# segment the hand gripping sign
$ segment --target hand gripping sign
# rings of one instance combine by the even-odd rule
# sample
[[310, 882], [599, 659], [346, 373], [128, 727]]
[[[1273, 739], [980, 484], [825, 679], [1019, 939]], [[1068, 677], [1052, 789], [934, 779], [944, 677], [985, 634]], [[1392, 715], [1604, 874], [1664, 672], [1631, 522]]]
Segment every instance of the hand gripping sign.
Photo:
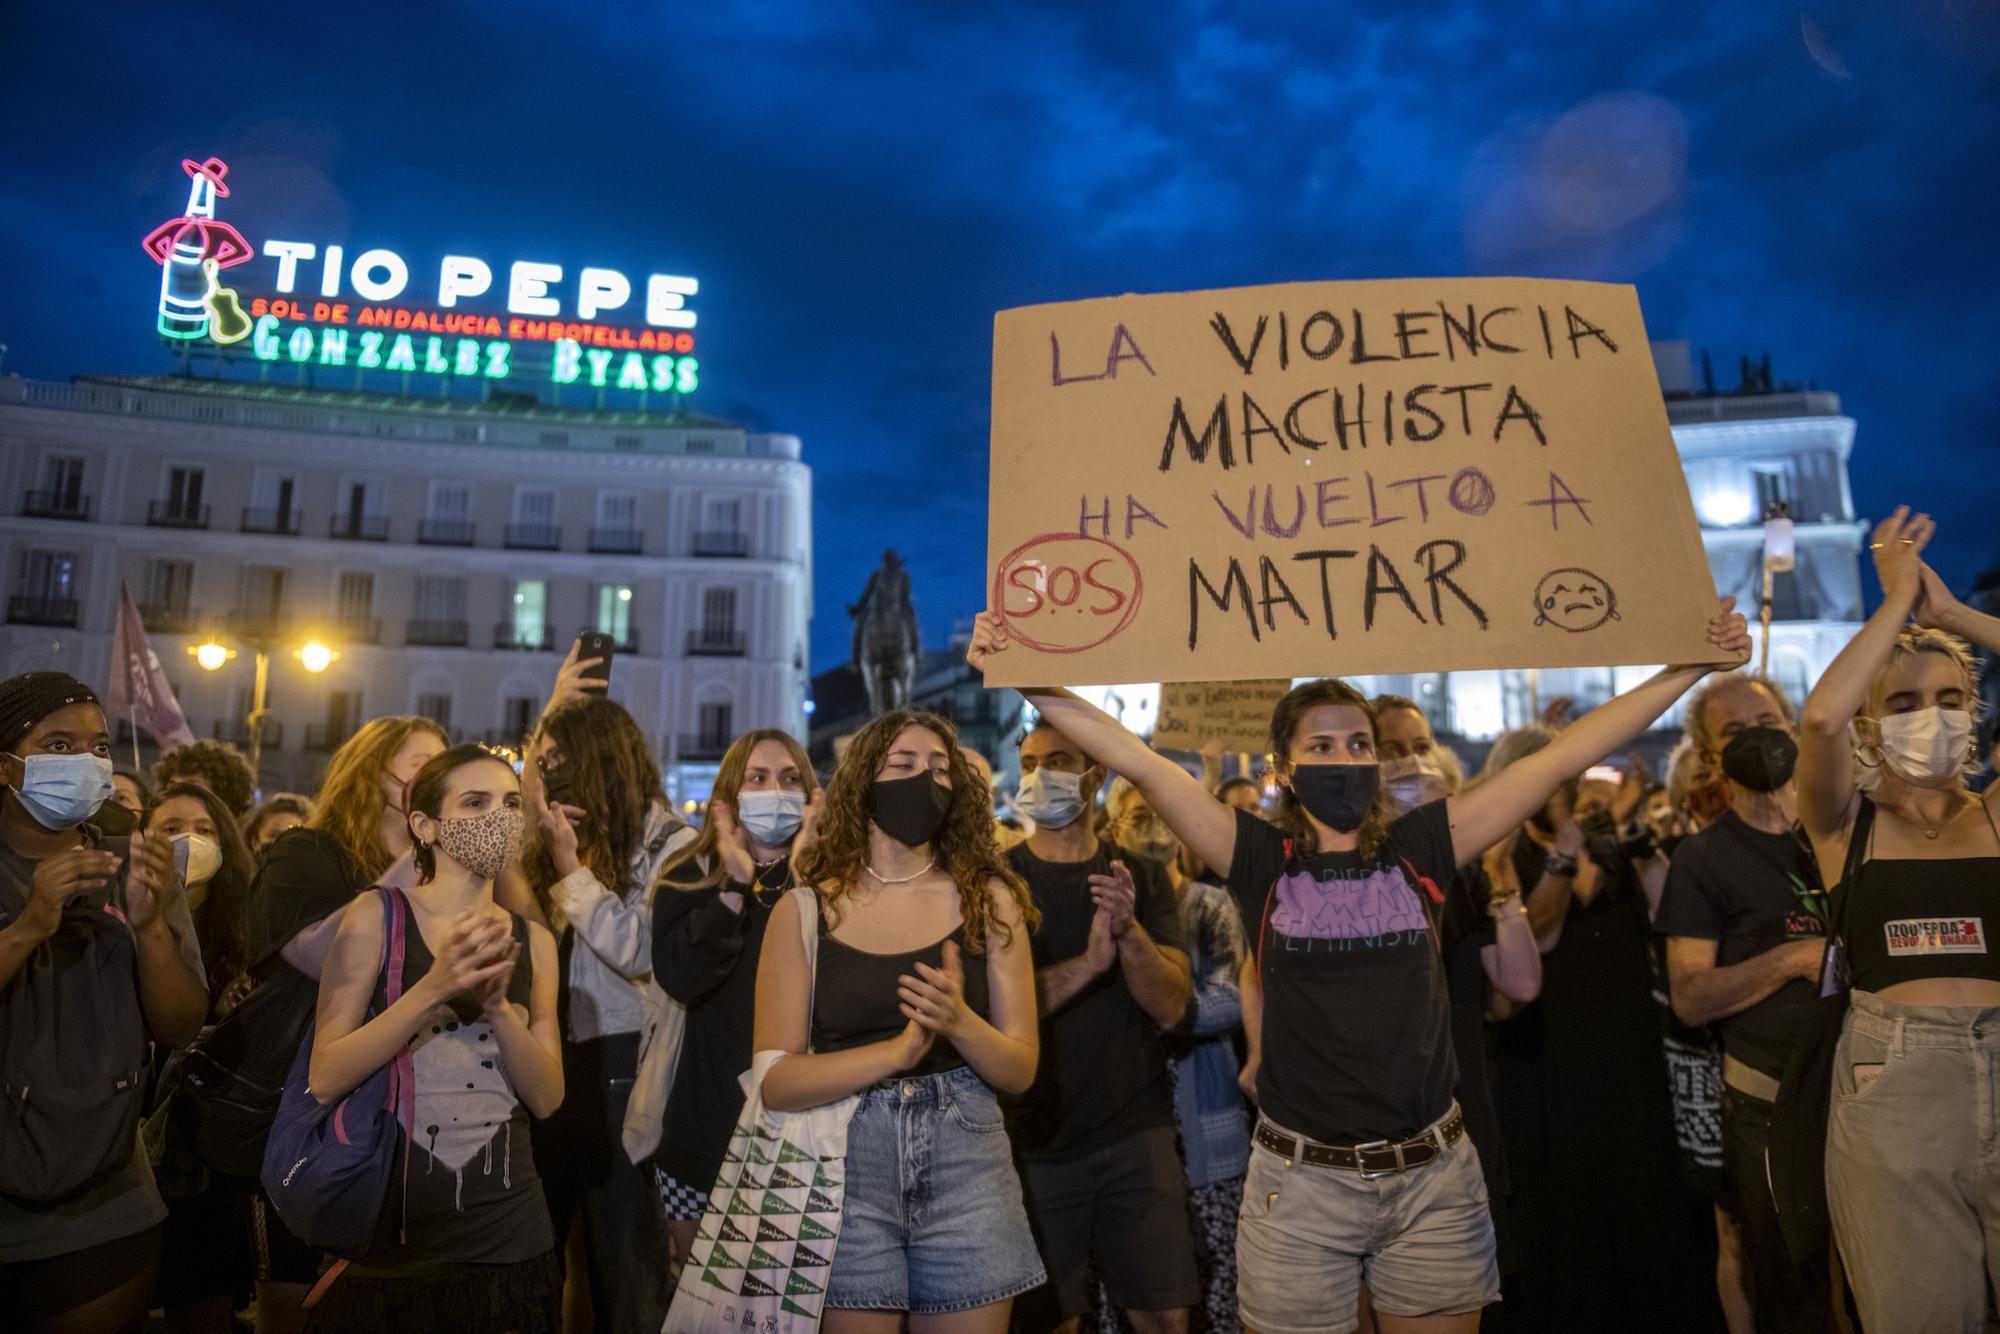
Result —
[[1481, 278], [1307, 283], [1166, 295], [1134, 295], [1013, 309], [995, 317], [988, 597], [1021, 651], [994, 659], [990, 684], [1217, 681], [1434, 670], [1700, 661], [1714, 655], [1704, 630], [1715, 604], [1711, 577], [1632, 287], [1570, 281]]

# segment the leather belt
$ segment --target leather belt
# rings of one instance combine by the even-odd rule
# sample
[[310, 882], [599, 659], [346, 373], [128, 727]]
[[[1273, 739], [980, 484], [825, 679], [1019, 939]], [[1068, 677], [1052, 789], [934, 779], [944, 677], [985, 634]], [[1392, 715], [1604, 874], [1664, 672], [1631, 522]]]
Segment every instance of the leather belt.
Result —
[[1724, 1085], [1760, 1102], [1774, 1103], [1780, 1090], [1780, 1081], [1725, 1053], [1722, 1070]]
[[1256, 1143], [1284, 1158], [1288, 1167], [1294, 1160], [1310, 1166], [1356, 1171], [1365, 1180], [1398, 1174], [1430, 1163], [1466, 1133], [1461, 1110], [1455, 1106], [1446, 1117], [1417, 1136], [1401, 1142], [1381, 1140], [1346, 1146], [1325, 1144], [1284, 1134], [1260, 1119], [1255, 1131]]

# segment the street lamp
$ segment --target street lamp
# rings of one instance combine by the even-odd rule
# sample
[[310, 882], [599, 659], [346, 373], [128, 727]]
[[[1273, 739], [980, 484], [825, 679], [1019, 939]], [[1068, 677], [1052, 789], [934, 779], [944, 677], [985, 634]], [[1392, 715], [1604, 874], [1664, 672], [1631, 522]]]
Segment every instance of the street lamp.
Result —
[[[252, 705], [248, 718], [248, 760], [254, 779], [260, 766], [263, 729], [268, 715], [267, 703], [270, 651], [269, 642], [253, 641], [255, 656], [255, 673]], [[341, 655], [320, 641], [311, 640], [294, 650], [293, 655], [310, 674], [323, 673]], [[236, 651], [215, 640], [211, 639], [187, 649], [202, 669], [212, 672], [219, 670], [238, 655]]]

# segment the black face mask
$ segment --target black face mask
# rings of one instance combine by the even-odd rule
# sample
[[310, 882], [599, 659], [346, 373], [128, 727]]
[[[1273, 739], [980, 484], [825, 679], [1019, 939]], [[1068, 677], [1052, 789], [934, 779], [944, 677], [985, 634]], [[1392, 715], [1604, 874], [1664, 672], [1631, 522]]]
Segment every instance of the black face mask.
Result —
[[1773, 727], [1750, 727], [1742, 730], [1728, 742], [1721, 753], [1721, 765], [1724, 773], [1732, 782], [1751, 792], [1768, 793], [1780, 788], [1793, 776], [1797, 755], [1797, 744], [1786, 732]]
[[1623, 856], [1616, 819], [1609, 810], [1594, 809], [1576, 817], [1579, 829], [1583, 835], [1586, 849], [1593, 861], [1600, 866], [1614, 865]]
[[1312, 763], [1294, 766], [1291, 783], [1293, 795], [1307, 812], [1339, 833], [1350, 833], [1360, 827], [1376, 800], [1380, 782], [1379, 764]]
[[885, 833], [912, 848], [929, 843], [944, 823], [950, 806], [952, 792], [926, 772], [906, 778], [873, 780], [869, 799], [871, 819]]

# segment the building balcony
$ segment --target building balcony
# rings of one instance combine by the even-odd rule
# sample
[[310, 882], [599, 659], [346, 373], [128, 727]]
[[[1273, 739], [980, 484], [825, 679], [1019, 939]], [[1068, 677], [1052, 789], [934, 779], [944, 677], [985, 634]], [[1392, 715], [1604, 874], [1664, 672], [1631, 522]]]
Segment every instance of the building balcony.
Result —
[[78, 625], [79, 605], [76, 599], [41, 596], [10, 596], [7, 605], [7, 620], [14, 624], [63, 627], [74, 627]]
[[625, 656], [641, 656], [641, 643], [639, 634], [636, 628], [629, 628], [616, 639], [616, 653]]
[[298, 510], [280, 510], [267, 508], [245, 507], [242, 512], [239, 531], [245, 533], [292, 536], [299, 536], [303, 517]]
[[643, 552], [643, 535], [640, 530], [632, 528], [609, 528], [592, 526], [589, 535], [589, 551], [598, 554], [616, 554], [637, 555]]
[[726, 735], [704, 734], [681, 734], [676, 758], [681, 761], [716, 761], [722, 758], [733, 738]]
[[418, 524], [418, 540], [419, 544], [469, 547], [475, 544], [476, 523], [470, 520], [454, 519], [423, 519]]
[[749, 536], [742, 532], [698, 532], [694, 537], [693, 554], [699, 557], [747, 557], [749, 553]]
[[469, 641], [469, 626], [466, 620], [412, 619], [406, 625], [406, 643], [411, 646], [448, 647], [466, 647]]
[[92, 496], [63, 491], [29, 490], [24, 493], [21, 512], [23, 517], [45, 518], [86, 521], [91, 517]]
[[380, 642], [381, 620], [377, 618], [343, 615], [336, 618], [331, 627], [330, 633], [343, 643], [350, 644], [374, 645]]
[[553, 650], [553, 633], [551, 628], [545, 624], [539, 627], [519, 625], [510, 621], [495, 625], [493, 647], [498, 650], [548, 652]]
[[327, 754], [336, 750], [352, 736], [354, 728], [346, 723], [323, 722], [308, 724], [305, 729], [304, 750], [309, 753]]
[[[212, 729], [212, 739], [229, 743], [247, 751], [250, 744], [250, 728], [247, 718], [216, 719]], [[265, 751], [276, 751], [282, 748], [283, 728], [282, 720], [268, 716], [262, 725], [260, 746]]]
[[725, 631], [697, 630], [689, 632], [686, 651], [688, 656], [725, 657], [742, 657], [747, 653], [747, 637], [742, 631]]
[[205, 505], [188, 505], [170, 501], [153, 501], [148, 504], [147, 527], [205, 530], [210, 526], [210, 507]]
[[195, 629], [196, 617], [191, 607], [184, 604], [161, 604], [149, 603], [140, 605], [139, 609], [144, 629], [151, 633], [185, 633]]
[[509, 524], [505, 527], [503, 545], [509, 549], [551, 551], [559, 550], [561, 545], [561, 530], [559, 526], [532, 524]]
[[283, 638], [289, 630], [290, 616], [276, 607], [235, 607], [225, 613], [225, 624], [230, 632], [247, 640], [269, 642]]
[[389, 521], [386, 515], [335, 514], [330, 521], [329, 536], [334, 539], [385, 542], [388, 537]]

